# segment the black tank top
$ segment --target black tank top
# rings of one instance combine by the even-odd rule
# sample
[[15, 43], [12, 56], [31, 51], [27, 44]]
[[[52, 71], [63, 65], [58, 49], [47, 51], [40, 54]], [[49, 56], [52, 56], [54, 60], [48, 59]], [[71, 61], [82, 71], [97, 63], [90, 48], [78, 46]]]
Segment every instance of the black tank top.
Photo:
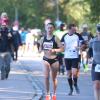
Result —
[[49, 50], [55, 48], [57, 48], [57, 44], [55, 40], [55, 36], [53, 34], [53, 37], [49, 40], [47, 40], [46, 36], [44, 37], [43, 44], [42, 46], [43, 50]]

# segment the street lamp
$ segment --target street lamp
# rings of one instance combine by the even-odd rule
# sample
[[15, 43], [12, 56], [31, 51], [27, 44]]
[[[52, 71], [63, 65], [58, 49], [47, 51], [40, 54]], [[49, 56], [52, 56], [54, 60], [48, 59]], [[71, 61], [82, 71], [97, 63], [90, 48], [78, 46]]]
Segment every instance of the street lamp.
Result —
[[59, 0], [51, 0], [51, 6], [52, 6], [56, 9], [54, 10], [56, 15], [56, 20], [59, 20]]
[[59, 0], [52, 0], [53, 5], [54, 3], [56, 14], [56, 18], [55, 23], [57, 28], [59, 28], [59, 27], [62, 22], [60, 21], [59, 10]]
[[18, 14], [18, 10], [16, 6], [15, 8], [15, 17], [14, 26], [15, 26], [19, 27]]
[[18, 10], [16, 6], [15, 9], [15, 20], [18, 20]]
[[56, 22], [56, 26], [58, 29], [61, 24], [63, 22], [60, 20], [59, 11], [59, 0], [56, 0], [56, 20], [55, 24]]
[[56, 0], [56, 20], [59, 21], [59, 0]]

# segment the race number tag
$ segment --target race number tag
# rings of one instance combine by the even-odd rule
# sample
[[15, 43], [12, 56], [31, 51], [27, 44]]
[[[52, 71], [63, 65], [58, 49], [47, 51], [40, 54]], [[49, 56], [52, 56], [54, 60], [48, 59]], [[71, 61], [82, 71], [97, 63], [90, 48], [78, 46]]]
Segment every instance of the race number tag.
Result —
[[100, 64], [97, 64], [95, 67], [95, 72], [100, 72]]
[[86, 41], [88, 41], [88, 36], [83, 36], [83, 39]]
[[53, 42], [44, 42], [43, 46], [45, 50], [49, 50], [53, 48]]

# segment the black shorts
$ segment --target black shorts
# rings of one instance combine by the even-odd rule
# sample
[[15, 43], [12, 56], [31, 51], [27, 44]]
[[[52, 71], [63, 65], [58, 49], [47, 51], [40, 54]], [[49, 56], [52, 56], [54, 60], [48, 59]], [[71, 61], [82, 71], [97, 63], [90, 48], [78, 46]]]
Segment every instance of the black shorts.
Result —
[[95, 68], [96, 64], [92, 64], [91, 77], [92, 75], [92, 81], [99, 80], [100, 82], [100, 72], [95, 72]]
[[79, 58], [69, 59], [66, 58], [64, 59], [65, 61], [66, 70], [71, 70], [73, 68], [77, 68], [78, 69]]
[[79, 58], [79, 62], [81, 62], [81, 56], [80, 54], [78, 60]]
[[57, 61], [58, 61], [58, 58], [57, 57], [53, 59], [46, 58], [44, 55], [43, 60], [46, 61], [51, 65]]

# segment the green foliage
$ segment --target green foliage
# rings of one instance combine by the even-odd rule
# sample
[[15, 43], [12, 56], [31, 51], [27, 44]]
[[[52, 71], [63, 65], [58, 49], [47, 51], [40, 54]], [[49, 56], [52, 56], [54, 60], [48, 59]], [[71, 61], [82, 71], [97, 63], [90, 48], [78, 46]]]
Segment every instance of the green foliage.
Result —
[[[57, 5], [56, 0], [0, 0], [0, 14], [3, 11], [7, 12], [9, 16], [11, 24], [12, 23], [13, 23], [15, 19], [15, 9], [19, 10], [18, 11], [18, 19], [20, 23], [20, 26], [29, 27], [31, 28], [38, 27], [42, 28], [43, 26], [44, 20], [49, 17], [54, 21], [57, 19]], [[59, 9], [59, 16], [60, 20], [67, 23], [67, 24], [73, 22], [79, 24], [77, 25], [84, 23], [90, 23], [90, 21], [95, 22], [99, 22], [100, 20], [100, 12], [99, 14], [100, 8], [100, 0], [57, 0], [59, 1], [58, 5]]]
[[95, 23], [99, 23], [100, 21], [100, 0], [87, 0], [89, 1], [85, 0], [89, 3], [91, 12], [89, 18], [90, 16], [90, 21]]

